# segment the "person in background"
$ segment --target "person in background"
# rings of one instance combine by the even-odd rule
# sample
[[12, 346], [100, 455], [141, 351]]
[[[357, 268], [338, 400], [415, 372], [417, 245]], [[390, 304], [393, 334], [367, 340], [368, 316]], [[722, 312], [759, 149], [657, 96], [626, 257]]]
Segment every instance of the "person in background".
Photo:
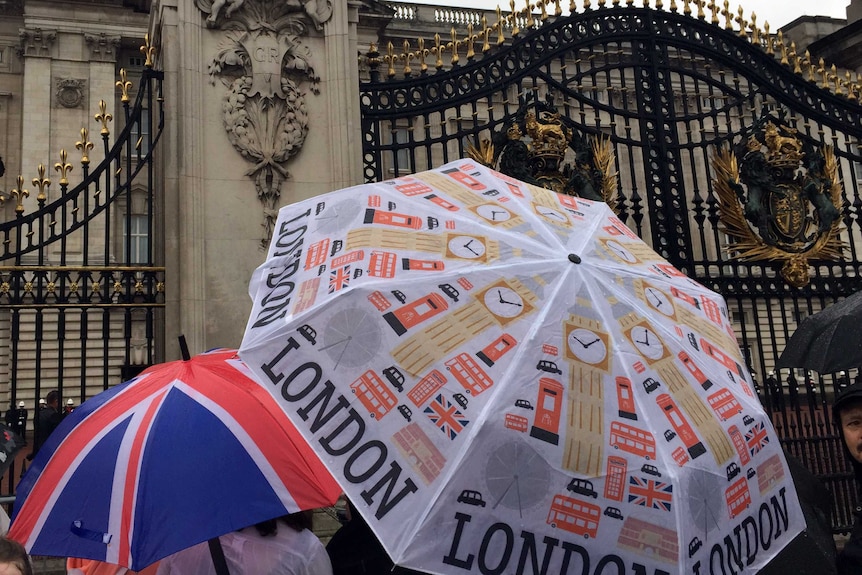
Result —
[[120, 566], [95, 560], [78, 558], [68, 558], [66, 567], [67, 571], [67, 575], [156, 575], [158, 567], [158, 562], [140, 571], [132, 571]]
[[[857, 490], [862, 484], [862, 383], [854, 383], [838, 393], [833, 405], [833, 416], [841, 431], [845, 455], [849, 456], [849, 460], [852, 466], [857, 484]], [[843, 550], [838, 554], [837, 563], [839, 575], [859, 575], [862, 571], [862, 508], [858, 507], [854, 510], [855, 518], [853, 528]]]
[[0, 537], [0, 575], [33, 575], [33, 570], [30, 558], [25, 549], [21, 544], [16, 541], [4, 537]]
[[[231, 575], [332, 575], [332, 569], [324, 546], [312, 531], [312, 511], [305, 511], [262, 522], [246, 528], [219, 537], [228, 569]], [[169, 556], [160, 561], [157, 575], [212, 575], [216, 573], [208, 542], [204, 542]]]
[[59, 400], [61, 399], [57, 390], [51, 390], [44, 399], [45, 403], [36, 416], [33, 451], [26, 458], [31, 461], [37, 454], [46, 440], [61, 422], [64, 415], [60, 410]]

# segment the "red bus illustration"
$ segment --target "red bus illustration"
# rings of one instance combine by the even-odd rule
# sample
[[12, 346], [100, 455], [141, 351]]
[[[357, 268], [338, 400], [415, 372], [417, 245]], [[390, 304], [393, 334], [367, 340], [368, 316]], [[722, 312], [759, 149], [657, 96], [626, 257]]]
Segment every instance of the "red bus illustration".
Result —
[[627, 517], [620, 532], [617, 542], [618, 547], [629, 550], [642, 555], [651, 557], [675, 565], [679, 560], [678, 534], [672, 529], [631, 517]]
[[758, 479], [758, 487], [761, 495], [763, 495], [772, 488], [775, 483], [784, 479], [784, 468], [778, 455], [776, 454], [766, 459], [764, 462], [757, 466], [756, 472]]
[[338, 267], [361, 260], [364, 256], [364, 250], [356, 250], [333, 259], [330, 263], [330, 267], [334, 268]]
[[368, 273], [369, 276], [374, 277], [392, 278], [395, 274], [395, 268], [398, 255], [392, 252], [378, 251], [373, 251], [370, 258]]
[[417, 383], [407, 394], [409, 399], [418, 407], [425, 402], [448, 381], [442, 373], [435, 369], [430, 372]]
[[719, 305], [712, 300], [705, 296], [701, 296], [702, 309], [708, 318], [718, 325], [723, 325], [721, 313]]
[[617, 501], [623, 501], [627, 470], [627, 463], [625, 459], [617, 456], [608, 456], [607, 461], [604, 495], [605, 498]]
[[673, 399], [669, 394], [664, 393], [656, 396], [656, 401], [658, 405], [662, 410], [679, 438], [685, 446], [691, 458], [694, 459], [705, 453], [706, 449], [695, 433], [688, 421], [685, 418]]
[[459, 210], [459, 207], [433, 193], [423, 197], [428, 200], [449, 211], [455, 212]]
[[432, 317], [448, 309], [448, 304], [442, 296], [433, 292], [422, 297], [391, 312], [388, 312], [382, 316], [398, 336], [403, 335], [407, 330]]
[[351, 390], [370, 413], [372, 418], [380, 419], [393, 409], [397, 403], [397, 399], [394, 395], [377, 375], [372, 370], [368, 370], [350, 385]]
[[543, 377], [539, 381], [539, 389], [533, 425], [530, 432], [530, 436], [555, 445], [559, 443], [559, 423], [562, 409], [563, 385], [555, 380]]
[[740, 378], [745, 379], [745, 374], [739, 364], [721, 350], [705, 340], [701, 337], [700, 341], [702, 350], [725, 366], [727, 368], [738, 373]]
[[688, 303], [698, 309], [700, 309], [700, 304], [698, 300], [689, 294], [680, 290], [675, 287], [671, 287], [671, 291], [672, 295]]
[[634, 401], [632, 393], [632, 385], [630, 380], [626, 377], [618, 376], [616, 379], [616, 387], [618, 403], [618, 413], [620, 417], [633, 420], [637, 420]]
[[569, 497], [562, 495], [555, 495], [546, 522], [553, 527], [562, 529], [586, 537], [596, 537], [601, 511], [601, 507]]
[[469, 174], [457, 168], [450, 168], [441, 172], [448, 175], [460, 183], [470, 188], [475, 191], [482, 191], [486, 189], [486, 186]]
[[741, 464], [744, 465], [748, 464], [750, 460], [750, 456], [744, 439], [741, 432], [739, 430], [736, 425], [731, 425], [728, 430], [728, 432], [732, 440], [734, 447], [739, 455]]
[[462, 278], [458, 278], [457, 283], [466, 290], [470, 291], [474, 286], [467, 278], [461, 277]]
[[708, 390], [713, 384], [699, 368], [694, 362], [687, 352], [682, 351], [677, 355], [683, 364], [695, 378], [704, 390]]
[[432, 271], [439, 271], [444, 270], [444, 261], [414, 259], [408, 258], [402, 258], [402, 269], [405, 270]]
[[390, 307], [391, 307], [391, 304], [381, 291], [374, 291], [366, 298], [380, 311], [384, 311]]
[[446, 367], [460, 384], [465, 388], [467, 392], [475, 396], [479, 394], [494, 383], [487, 374], [473, 359], [468, 353], [461, 353], [444, 363]]
[[421, 429], [416, 422], [409, 424], [394, 434], [392, 439], [397, 448], [426, 484], [433, 482], [442, 470], [446, 462], [445, 457]]
[[505, 427], [520, 432], [526, 432], [528, 425], [528, 418], [515, 414], [507, 413], [505, 415]]
[[324, 263], [328, 255], [328, 253], [330, 242], [329, 238], [326, 238], [310, 245], [306, 254], [304, 269], [308, 270], [321, 264]]
[[613, 448], [622, 450], [636, 455], [645, 457], [648, 461], [656, 456], [655, 441], [652, 435], [648, 432], [617, 421], [611, 422], [610, 444]]
[[489, 367], [493, 366], [499, 358], [513, 348], [517, 341], [509, 334], [505, 333], [475, 354], [479, 359]]
[[685, 450], [681, 447], [676, 447], [672, 452], [672, 457], [677, 464], [681, 467], [683, 466], [690, 460], [688, 455]]
[[434, 191], [430, 186], [420, 181], [410, 178], [400, 178], [395, 186], [395, 189], [404, 195], [410, 197], [426, 193]]
[[368, 196], [368, 206], [371, 207], [380, 207], [381, 203], [381, 198], [378, 194], [373, 194]]
[[707, 398], [710, 405], [716, 414], [724, 421], [733, 415], [741, 413], [742, 409], [741, 405], [729, 389], [722, 387], [719, 391], [711, 395]]
[[725, 495], [727, 505], [730, 518], [734, 518], [751, 505], [751, 499], [746, 477], [742, 477], [735, 482], [726, 490]]
[[312, 306], [315, 302], [320, 282], [320, 277], [303, 281], [299, 287], [299, 294], [292, 313], [296, 314]]

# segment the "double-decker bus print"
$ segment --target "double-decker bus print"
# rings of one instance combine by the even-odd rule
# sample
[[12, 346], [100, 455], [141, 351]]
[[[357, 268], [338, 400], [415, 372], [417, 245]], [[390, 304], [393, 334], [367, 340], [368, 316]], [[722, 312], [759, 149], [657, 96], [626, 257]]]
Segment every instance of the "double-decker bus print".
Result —
[[475, 396], [479, 394], [493, 384], [493, 381], [487, 374], [468, 353], [461, 353], [445, 362], [446, 367], [460, 384], [465, 388], [467, 392]]
[[407, 394], [408, 398], [418, 407], [424, 403], [447, 382], [447, 378], [442, 373], [435, 369], [430, 372], [417, 383]]
[[432, 292], [410, 303], [396, 309], [383, 315], [384, 320], [390, 325], [397, 335], [403, 335], [407, 330], [432, 317], [448, 309], [448, 304], [442, 296], [436, 293]]
[[627, 470], [627, 463], [625, 459], [617, 456], [608, 456], [607, 461], [604, 494], [605, 498], [617, 501], [622, 501], [624, 494]]
[[746, 477], [742, 477], [726, 489], [725, 496], [726, 502], [730, 518], [733, 519], [748, 507], [750, 506], [751, 502], [750, 492], [748, 486]]
[[698, 438], [690, 424], [685, 418], [673, 399], [669, 394], [664, 393], [656, 396], [656, 402], [663, 412], [679, 438], [685, 446], [691, 458], [694, 459], [706, 452], [705, 446]]
[[554, 496], [547, 520], [548, 524], [555, 528], [559, 528], [584, 537], [585, 538], [596, 537], [602, 507], [560, 494]]
[[647, 460], [654, 459], [656, 455], [655, 442], [654, 437], [648, 432], [618, 421], [611, 422], [610, 439], [610, 443], [611, 447], [625, 451], [632, 454], [645, 457]]
[[678, 355], [679, 358], [688, 371], [692, 374], [705, 391], [710, 389], [713, 385], [713, 384], [694, 362], [687, 352], [681, 351]]
[[727, 368], [737, 373], [742, 380], [745, 380], [745, 374], [740, 364], [726, 354], [720, 349], [713, 345], [709, 342], [702, 338], [700, 340], [701, 348], [706, 354], [712, 357]]
[[364, 224], [379, 224], [405, 228], [417, 230], [423, 228], [423, 219], [419, 216], [412, 215], [367, 208], [365, 212]]
[[637, 417], [635, 409], [635, 404], [632, 392], [632, 385], [630, 380], [626, 377], [618, 376], [616, 379], [616, 387], [618, 403], [618, 415], [624, 418], [637, 421]]
[[733, 416], [742, 412], [742, 406], [729, 389], [725, 388], [721, 388], [720, 390], [707, 397], [709, 404], [722, 421], [724, 421]]
[[470, 188], [475, 191], [482, 191], [486, 189], [486, 186], [469, 174], [458, 168], [450, 168], [452, 169], [443, 170], [442, 172], [462, 184]]
[[534, 423], [529, 434], [535, 438], [557, 446], [559, 441], [559, 424], [562, 410], [563, 388], [562, 384], [550, 378], [542, 377], [539, 381], [539, 388]]
[[397, 403], [397, 398], [388, 388], [374, 371], [368, 370], [350, 385], [351, 390], [369, 412], [372, 418], [380, 419], [393, 409]]
[[759, 491], [762, 497], [776, 482], [783, 480], [784, 476], [784, 468], [778, 455], [774, 454], [765, 460], [762, 464], [758, 465], [756, 471]]
[[514, 337], [509, 334], [504, 333], [493, 341], [483, 349], [476, 353], [476, 356], [489, 367], [492, 367], [499, 358], [513, 348], [517, 342]]
[[750, 458], [747, 448], [746, 443], [740, 431], [736, 425], [731, 425], [728, 430], [730, 436], [735, 449], [740, 458], [740, 463], [743, 465], [748, 465]]
[[395, 271], [397, 259], [397, 254], [392, 252], [380, 251], [373, 251], [370, 257], [368, 276], [375, 277], [391, 278], [395, 276]]
[[519, 432], [526, 432], [528, 427], [528, 419], [525, 417], [509, 413], [505, 413], [504, 423], [505, 427]]

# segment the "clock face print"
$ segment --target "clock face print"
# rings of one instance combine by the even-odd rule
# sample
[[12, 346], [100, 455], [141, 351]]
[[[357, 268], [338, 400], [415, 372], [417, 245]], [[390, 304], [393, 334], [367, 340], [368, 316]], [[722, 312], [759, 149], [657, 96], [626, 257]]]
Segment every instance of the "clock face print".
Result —
[[566, 224], [569, 222], [568, 217], [561, 211], [553, 208], [541, 205], [536, 205], [535, 209], [538, 214], [555, 223]]
[[448, 243], [448, 248], [451, 253], [457, 257], [468, 259], [476, 259], [481, 257], [485, 254], [486, 248], [484, 242], [478, 238], [465, 235], [459, 235], [450, 239]]
[[524, 302], [521, 296], [515, 291], [510, 288], [503, 286], [493, 286], [486, 291], [483, 298], [484, 304], [491, 312], [500, 317], [511, 318], [518, 316], [524, 311]]
[[590, 364], [597, 364], [604, 360], [607, 354], [607, 348], [605, 342], [596, 333], [591, 330], [583, 328], [576, 328], [570, 332], [567, 338], [567, 344], [571, 353], [581, 361]]
[[361, 309], [347, 308], [339, 311], [332, 315], [327, 322], [323, 331], [322, 346], [318, 350], [326, 353], [336, 369], [340, 366], [353, 367], [363, 365], [373, 359], [381, 347], [382, 340], [380, 327], [374, 314]]
[[487, 220], [493, 223], [503, 222], [511, 219], [512, 215], [507, 209], [496, 204], [484, 204], [479, 206], [475, 209], [476, 213]]
[[608, 240], [605, 245], [616, 256], [623, 261], [627, 263], [635, 263], [639, 260], [620, 243], [615, 240]]
[[520, 441], [515, 441], [499, 446], [491, 452], [486, 468], [486, 481], [490, 496], [489, 506], [493, 509], [501, 505], [519, 512], [544, 500], [547, 496], [550, 480], [549, 467], [543, 458], [530, 446]]
[[651, 287], [646, 287], [644, 290], [644, 296], [648, 304], [655, 309], [665, 315], [670, 316], [674, 316], [674, 308], [672, 303], [666, 294], [657, 288]]
[[650, 329], [641, 325], [633, 327], [629, 334], [632, 342], [644, 357], [655, 360], [661, 358], [664, 354], [664, 345], [657, 335]]

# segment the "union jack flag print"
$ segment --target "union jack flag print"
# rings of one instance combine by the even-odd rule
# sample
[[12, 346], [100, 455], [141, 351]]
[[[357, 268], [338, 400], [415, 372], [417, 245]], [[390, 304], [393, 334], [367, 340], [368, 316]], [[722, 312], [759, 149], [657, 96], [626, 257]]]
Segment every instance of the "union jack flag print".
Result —
[[665, 511], [671, 512], [673, 484], [656, 480], [633, 476], [629, 476], [629, 491], [628, 502], [647, 507]]
[[424, 412], [429, 418], [450, 440], [454, 440], [469, 422], [461, 412], [441, 394], [438, 394], [424, 410]]
[[330, 272], [330, 276], [328, 292], [331, 294], [348, 286], [349, 284], [351, 273], [351, 265], [345, 265], [336, 269], [335, 269]]
[[763, 447], [769, 443], [769, 437], [762, 421], [751, 427], [745, 434], [745, 438], [751, 455], [753, 456], [760, 451]]

